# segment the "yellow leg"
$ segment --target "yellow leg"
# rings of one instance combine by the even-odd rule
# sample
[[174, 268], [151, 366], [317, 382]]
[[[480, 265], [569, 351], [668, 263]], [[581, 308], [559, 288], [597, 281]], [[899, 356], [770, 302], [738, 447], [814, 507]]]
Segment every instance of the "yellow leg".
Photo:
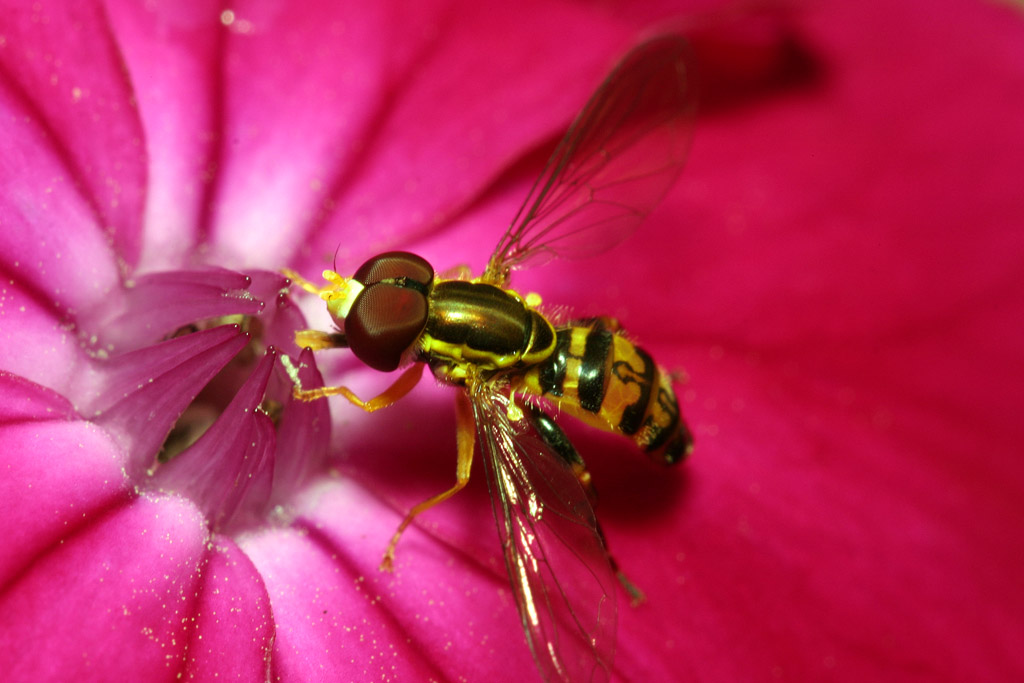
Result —
[[405, 530], [419, 514], [446, 500], [462, 489], [469, 481], [475, 442], [475, 423], [468, 397], [460, 391], [456, 398], [457, 455], [456, 482], [453, 487], [414, 506], [404, 518], [390, 541], [380, 565], [381, 571], [392, 571], [396, 546]]
[[610, 316], [596, 316], [593, 317], [570, 320], [569, 324], [598, 329], [603, 329], [613, 333], [621, 333], [622, 327], [618, 319]]
[[293, 390], [293, 395], [296, 399], [308, 402], [335, 395], [342, 395], [354, 405], [369, 413], [391, 405], [405, 396], [415, 387], [422, 375], [423, 363], [416, 363], [402, 373], [396, 381], [382, 393], [369, 401], [364, 401], [356, 396], [351, 390], [344, 386], [326, 387], [304, 390], [296, 385]]
[[[583, 490], [592, 508], [597, 505], [597, 494], [591, 476], [578, 452], [568, 439], [558, 424], [548, 415], [540, 409], [530, 404], [526, 404], [519, 410], [531, 420], [537, 433], [547, 445], [552, 453], [558, 456], [564, 464], [568, 466]], [[595, 515], [595, 529], [601, 541], [607, 559], [620, 583], [630, 596], [632, 605], [636, 606], [645, 600], [644, 594], [622, 571], [608, 548], [608, 544], [602, 528]], [[604, 320], [614, 322], [614, 319], [592, 319], [598, 321]], [[510, 418], [511, 406], [516, 401], [510, 401]]]
[[449, 269], [439, 274], [439, 279], [446, 280], [458, 280], [469, 281], [472, 277], [472, 272], [469, 266], [465, 264], [460, 264]]
[[319, 294], [322, 290], [322, 288], [304, 278], [295, 271], [284, 267], [280, 272], [292, 281], [291, 282], [306, 291], [315, 294]]
[[308, 330], [300, 330], [295, 332], [295, 344], [301, 348], [308, 348], [315, 351], [331, 348], [347, 348], [347, 343], [342, 333], [329, 333], [316, 330], [306, 329]]

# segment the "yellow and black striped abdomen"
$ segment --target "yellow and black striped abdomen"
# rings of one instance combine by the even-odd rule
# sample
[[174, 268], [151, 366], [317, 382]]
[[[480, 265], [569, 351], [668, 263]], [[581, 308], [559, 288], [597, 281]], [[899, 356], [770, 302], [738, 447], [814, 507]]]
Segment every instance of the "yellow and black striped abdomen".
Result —
[[518, 382], [514, 382], [514, 390], [543, 396], [557, 405], [559, 409], [601, 429], [629, 436], [654, 459], [670, 464], [680, 461], [692, 450], [692, 436], [681, 418], [678, 403], [669, 378], [647, 353], [597, 320], [589, 325], [582, 323], [561, 328], [556, 331], [555, 350], [547, 359], [529, 369]]

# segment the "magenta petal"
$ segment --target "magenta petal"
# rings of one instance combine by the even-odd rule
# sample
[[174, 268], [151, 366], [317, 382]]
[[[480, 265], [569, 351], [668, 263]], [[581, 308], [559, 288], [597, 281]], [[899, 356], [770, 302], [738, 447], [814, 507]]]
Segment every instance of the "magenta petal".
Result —
[[309, 328], [302, 313], [292, 299], [287, 288], [289, 280], [280, 273], [262, 270], [253, 270], [245, 272], [251, 279], [251, 284], [248, 290], [254, 297], [266, 303], [261, 315], [260, 321], [263, 327], [262, 340], [266, 346], [271, 346], [293, 357], [297, 357], [302, 350], [295, 344], [295, 331]]
[[292, 530], [265, 530], [257, 536], [244, 538], [243, 546], [267, 581], [277, 627], [271, 673], [274, 680], [290, 681], [329, 680], [444, 680], [429, 660], [425, 650], [418, 646], [377, 600], [380, 595], [376, 582], [365, 584], [363, 576], [334, 554], [342, 548], [322, 544], [317, 536]]
[[448, 545], [414, 525], [398, 546], [396, 570], [390, 574], [377, 569], [384, 550], [402, 515], [350, 479], [325, 481], [311, 488], [295, 504], [298, 514], [293, 530], [270, 530], [245, 537], [240, 543], [266, 578], [278, 627], [274, 661], [275, 672], [287, 680], [309, 680], [323, 666], [328, 676], [341, 680], [491, 680], [500, 661], [501, 680], [537, 681], [535, 668], [520, 628], [514, 602], [507, 590], [508, 582], [486, 500], [480, 514], [492, 548], [493, 564], [484, 564], [455, 545]]
[[[444, 25], [444, 39], [413, 42], [423, 53], [414, 55], [415, 65], [406, 72], [392, 66], [389, 97], [381, 101], [384, 111], [372, 120], [371, 135], [375, 146], [336, 199], [328, 224], [317, 232], [314, 253], [328, 251], [341, 241], [343, 259], [353, 242], [368, 250], [391, 247], [445, 225], [472, 204], [497, 177], [530, 151], [562, 132], [631, 37], [623, 28], [579, 6], [551, 3], [532, 3], [528, 5], [463, 5]], [[454, 265], [475, 252], [485, 255], [518, 207], [510, 205], [500, 223], [473, 231], [471, 239], [459, 243], [453, 256], [450, 244], [438, 266]], [[528, 185], [525, 180], [520, 202]]]
[[235, 326], [222, 326], [217, 328], [180, 337], [115, 358], [104, 367], [105, 372], [96, 381], [87, 404], [97, 423], [108, 429], [130, 454], [129, 468], [132, 474], [139, 474], [150, 466], [172, 426], [203, 387], [246, 345], [248, 338]]
[[269, 418], [259, 408], [278, 354], [271, 348], [216, 421], [198, 441], [172, 460], [158, 468], [152, 480], [157, 487], [183, 493], [195, 501], [215, 527], [226, 525], [244, 503], [246, 510], [259, 514], [267, 501], [273, 472], [274, 430]]
[[[4, 40], [0, 54], [0, 70], [31, 119], [39, 122], [63, 168], [50, 176], [43, 172], [45, 165], [32, 158], [28, 183], [34, 183], [41, 196], [46, 186], [53, 184], [83, 187], [87, 194], [86, 200], [96, 220], [112, 237], [115, 249], [123, 260], [132, 265], [138, 257], [146, 175], [143, 135], [130, 87], [101, 2], [78, 2], [65, 6], [5, 2], [0, 15], [0, 35]], [[6, 167], [23, 173], [27, 165], [14, 162], [5, 144]], [[5, 117], [3, 127], [5, 140], [20, 136]], [[54, 220], [51, 225], [60, 226], [49, 234], [58, 236], [70, 227]], [[85, 253], [68, 250], [64, 257], [83, 257]], [[0, 101], [0, 111], [11, 111], [4, 102]], [[43, 215], [55, 218], [52, 208]], [[67, 264], [83, 271], [81, 264]]]
[[257, 315], [264, 309], [264, 302], [247, 291], [251, 281], [247, 275], [224, 269], [209, 269], [194, 271], [172, 271], [143, 275], [127, 289], [124, 302], [119, 302], [117, 316], [102, 325], [105, 332], [100, 341], [118, 351], [136, 348], [142, 344], [159, 340], [185, 325], [229, 315]]
[[267, 346], [272, 346], [292, 357], [298, 356], [302, 350], [298, 346], [295, 341], [295, 331], [309, 328], [305, 317], [290, 296], [281, 293], [273, 300], [274, 308], [271, 316], [264, 315], [262, 321], [264, 326], [262, 339]]
[[[302, 402], [290, 396], [277, 429], [277, 438], [273, 485], [273, 502], [283, 502], [314, 474], [323, 468], [330, 439], [330, 414], [328, 400]], [[316, 366], [313, 354], [309, 349], [304, 349], [297, 362], [298, 374], [302, 387], [309, 389], [323, 386], [323, 379]]]
[[413, 232], [433, 229], [462, 208], [520, 154], [562, 127], [611, 63], [611, 55], [629, 41], [628, 33], [601, 14], [569, 4], [531, 2], [524, 6], [384, 2], [371, 4], [269, 5], [236, 6], [226, 49], [224, 125], [234, 132], [229, 154], [225, 154], [213, 222], [214, 242], [219, 252], [232, 254], [248, 241], [245, 257], [270, 266], [299, 257], [319, 264], [342, 242], [341, 260], [362, 256]]
[[186, 636], [209, 535], [202, 516], [188, 502], [176, 497], [142, 498], [96, 519], [79, 533], [66, 538], [6, 585], [0, 599], [4, 621], [0, 635], [0, 667], [8, 680], [27, 681], [52, 680], [153, 680], [156, 675], [172, 678], [176, 663], [184, 658], [188, 640]]
[[0, 371], [0, 423], [29, 420], [70, 419], [74, 416], [74, 411], [70, 403], [62, 396], [47, 388], [6, 371]]
[[230, 680], [249, 681], [264, 680], [276, 627], [265, 585], [251, 561], [230, 539], [219, 535], [214, 538], [201, 571], [203, 582], [192, 609], [193, 615], [189, 622], [191, 628], [183, 676], [183, 680]]
[[260, 270], [259, 269], [248, 271], [244, 274], [250, 278], [249, 292], [255, 297], [264, 301], [270, 301], [276, 298], [279, 293], [287, 288], [289, 281], [282, 273], [274, 271]]
[[218, 251], [254, 265], [277, 266], [290, 260], [291, 254], [307, 248], [296, 228], [322, 222], [325, 202], [340, 167], [361, 152], [365, 135], [362, 129], [377, 113], [375, 103], [380, 96], [382, 64], [409, 53], [404, 36], [389, 36], [396, 11], [401, 13], [409, 30], [422, 31], [423, 22], [408, 15], [416, 11], [410, 6], [395, 11], [385, 3], [279, 3], [241, 2], [232, 6], [231, 20], [223, 40], [222, 85], [223, 125], [229, 133], [224, 143], [212, 218], [212, 240]]
[[[58, 420], [30, 421], [0, 424], [0, 500], [4, 501], [5, 509], [0, 518], [0, 535], [5, 541], [4, 551], [0, 555], [0, 585], [4, 585], [20, 572], [24, 571], [39, 554], [61, 543], [91, 518], [127, 501], [131, 490], [123, 472], [124, 454], [104, 431], [86, 422]], [[4, 403], [12, 396], [5, 390]]]
[[[277, 624], [272, 675], [282, 681], [330, 680], [445, 680], [444, 676], [431, 662], [429, 653], [379, 601], [383, 592], [388, 591], [389, 577], [380, 578], [352, 564], [351, 549], [322, 537], [316, 529], [267, 529], [242, 539], [242, 546], [265, 578]], [[409, 614], [409, 619], [426, 616]], [[332, 488], [331, 497], [338, 491]]]

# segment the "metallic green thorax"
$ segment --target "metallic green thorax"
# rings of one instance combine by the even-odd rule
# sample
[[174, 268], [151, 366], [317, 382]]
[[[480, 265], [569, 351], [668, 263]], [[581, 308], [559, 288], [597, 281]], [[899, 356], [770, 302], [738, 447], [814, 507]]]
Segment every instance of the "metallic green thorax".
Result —
[[443, 367], [443, 377], [452, 380], [464, 379], [464, 373], [455, 372], [455, 365], [470, 364], [481, 370], [497, 370], [519, 365], [532, 365], [544, 360], [554, 351], [555, 331], [551, 324], [518, 294], [489, 284], [450, 280], [436, 283], [430, 296], [430, 309], [427, 324], [421, 339], [420, 355], [437, 371]]

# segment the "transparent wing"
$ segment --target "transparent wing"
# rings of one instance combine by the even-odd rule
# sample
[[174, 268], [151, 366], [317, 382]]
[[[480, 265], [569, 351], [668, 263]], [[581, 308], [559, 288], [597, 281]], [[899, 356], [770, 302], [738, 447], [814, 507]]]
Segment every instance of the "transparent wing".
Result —
[[567, 465], [548, 448], [525, 419], [512, 423], [507, 416], [508, 398], [480, 384], [469, 392], [504, 556], [524, 631], [538, 667], [546, 681], [608, 681], [614, 652], [616, 617], [614, 576], [596, 526], [594, 515], [583, 489]]
[[630, 233], [658, 203], [677, 178], [689, 150], [695, 111], [695, 95], [689, 46], [681, 37], [667, 36], [643, 43], [627, 54], [596, 91], [570, 127], [535, 184], [508, 231], [503, 235], [485, 271], [484, 280], [504, 285], [510, 269], [556, 257], [576, 257], [595, 254], [618, 243]]

